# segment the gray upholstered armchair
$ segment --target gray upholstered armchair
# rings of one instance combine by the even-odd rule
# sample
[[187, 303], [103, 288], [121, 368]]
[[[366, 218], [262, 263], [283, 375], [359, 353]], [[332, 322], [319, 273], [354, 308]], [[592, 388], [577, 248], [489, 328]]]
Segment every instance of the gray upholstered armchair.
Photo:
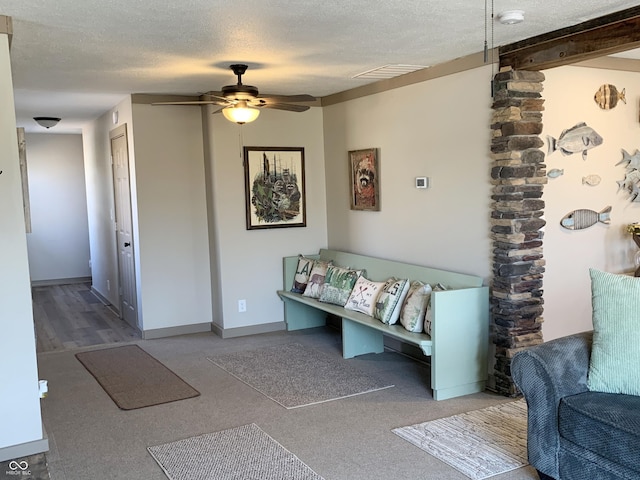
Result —
[[558, 480], [579, 480], [640, 479], [640, 396], [593, 392], [587, 390], [587, 377], [593, 332], [586, 332], [550, 341], [517, 353], [512, 362], [512, 376], [517, 386], [524, 394], [528, 407], [528, 455], [531, 465], [536, 468], [542, 479], [552, 478]]

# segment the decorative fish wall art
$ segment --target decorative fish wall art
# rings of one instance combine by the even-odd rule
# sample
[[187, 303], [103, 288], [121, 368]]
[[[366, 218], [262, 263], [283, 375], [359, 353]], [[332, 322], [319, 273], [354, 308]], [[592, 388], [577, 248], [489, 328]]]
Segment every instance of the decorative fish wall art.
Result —
[[632, 202], [640, 202], [640, 151], [636, 149], [635, 153], [631, 155], [623, 149], [621, 149], [623, 159], [615, 165], [625, 164], [626, 171], [624, 179], [620, 181], [617, 181], [618, 187], [618, 191], [625, 190], [630, 196]]
[[601, 178], [599, 175], [595, 174], [591, 174], [584, 177], [582, 177], [582, 184], [585, 185], [592, 186], [596, 186], [601, 182]]
[[599, 222], [606, 224], [610, 224], [610, 213], [612, 209], [612, 206], [608, 206], [599, 212], [592, 211], [594, 210], [582, 209], [574, 210], [563, 217], [560, 223], [562, 227], [571, 230], [578, 230], [585, 229], [594, 225]]
[[640, 202], [640, 171], [636, 169], [626, 171], [624, 180], [617, 181], [619, 188], [618, 190], [623, 189], [628, 192], [631, 197], [631, 202]]
[[629, 168], [640, 169], [640, 152], [637, 148], [633, 155], [630, 155], [625, 149], [621, 149], [623, 156], [622, 160], [616, 164], [616, 166], [624, 163], [625, 167]]
[[548, 153], [549, 155], [559, 149], [565, 155], [570, 155], [581, 152], [583, 160], [587, 160], [587, 151], [600, 145], [603, 143], [603, 138], [583, 121], [570, 128], [563, 131], [557, 140], [551, 136], [547, 136], [548, 146]]
[[624, 87], [620, 92], [613, 84], [602, 84], [594, 96], [594, 100], [601, 109], [609, 110], [616, 107], [619, 100], [626, 104], [625, 91]]
[[556, 178], [564, 174], [564, 169], [551, 169], [547, 174], [548, 177], [552, 178]]

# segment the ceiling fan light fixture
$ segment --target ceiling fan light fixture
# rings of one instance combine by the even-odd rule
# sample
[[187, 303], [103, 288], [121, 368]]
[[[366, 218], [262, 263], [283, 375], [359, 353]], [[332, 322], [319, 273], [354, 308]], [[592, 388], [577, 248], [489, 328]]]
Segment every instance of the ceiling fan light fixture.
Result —
[[33, 117], [34, 120], [41, 126], [48, 129], [55, 126], [60, 122], [61, 118], [53, 117]]
[[520, 10], [509, 10], [499, 13], [497, 16], [498, 21], [504, 25], [512, 25], [522, 23], [524, 20], [524, 11]]
[[225, 118], [230, 121], [241, 125], [243, 124], [252, 122], [257, 119], [260, 113], [259, 109], [248, 106], [246, 101], [242, 101], [233, 106], [227, 107], [222, 110], [222, 112]]

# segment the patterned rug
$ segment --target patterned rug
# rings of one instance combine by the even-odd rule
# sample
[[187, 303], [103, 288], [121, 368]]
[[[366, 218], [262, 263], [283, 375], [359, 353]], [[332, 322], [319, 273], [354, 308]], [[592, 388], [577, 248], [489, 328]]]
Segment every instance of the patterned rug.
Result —
[[190, 438], [147, 448], [170, 480], [324, 480], [294, 455], [254, 424], [250, 424], [240, 427]]
[[358, 370], [351, 361], [327, 354], [316, 349], [298, 344], [290, 344], [249, 351], [207, 357], [210, 361], [248, 385], [288, 409], [311, 405], [366, 393], [392, 387]]
[[428, 453], [448, 464], [473, 480], [480, 480], [523, 467], [527, 465], [527, 408], [524, 398], [520, 400], [415, 425], [394, 429], [394, 433]]
[[160, 362], [137, 345], [129, 345], [119, 347], [96, 350], [78, 353], [75, 356], [94, 377], [121, 410], [128, 410], [151, 406], [199, 396], [199, 392], [193, 388]]

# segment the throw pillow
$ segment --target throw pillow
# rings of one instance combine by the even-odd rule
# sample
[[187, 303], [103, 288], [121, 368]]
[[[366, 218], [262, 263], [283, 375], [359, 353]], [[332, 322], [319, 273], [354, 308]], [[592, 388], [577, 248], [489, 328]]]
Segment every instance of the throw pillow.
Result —
[[640, 396], [640, 308], [640, 278], [609, 273], [590, 269], [592, 297], [592, 317], [594, 333], [587, 383], [589, 390], [610, 393], [619, 393]]
[[327, 270], [331, 262], [321, 261], [315, 261], [310, 273], [309, 280], [303, 294], [304, 296], [308, 296], [314, 298], [319, 298], [320, 294], [321, 288], [324, 283]]
[[411, 285], [400, 314], [400, 322], [406, 329], [412, 332], [421, 332], [423, 328], [425, 314], [432, 289], [430, 285], [419, 281], [414, 281]]
[[[431, 336], [432, 332], [432, 325], [433, 313], [431, 305], [432, 299], [431, 294], [428, 301], [427, 309], [425, 313], [424, 326], [424, 332]], [[432, 291], [443, 291], [448, 289], [439, 283], [433, 287]]]
[[400, 313], [400, 309], [409, 289], [410, 283], [408, 279], [398, 279], [391, 276], [385, 283], [377, 299], [373, 317], [379, 320], [386, 324], [393, 324], [397, 323]]
[[386, 282], [374, 282], [367, 279], [363, 276], [360, 276], [357, 280], [349, 297], [344, 307], [345, 309], [357, 311], [372, 316], [376, 305], [376, 301], [380, 292], [384, 286]]
[[294, 278], [293, 285], [291, 291], [295, 293], [304, 293], [314, 264], [314, 260], [306, 257], [302, 255], [298, 255], [298, 262], [296, 272]]
[[364, 272], [361, 270], [356, 270], [330, 265], [327, 270], [325, 281], [321, 289], [319, 301], [343, 306], [345, 305], [358, 278]]

